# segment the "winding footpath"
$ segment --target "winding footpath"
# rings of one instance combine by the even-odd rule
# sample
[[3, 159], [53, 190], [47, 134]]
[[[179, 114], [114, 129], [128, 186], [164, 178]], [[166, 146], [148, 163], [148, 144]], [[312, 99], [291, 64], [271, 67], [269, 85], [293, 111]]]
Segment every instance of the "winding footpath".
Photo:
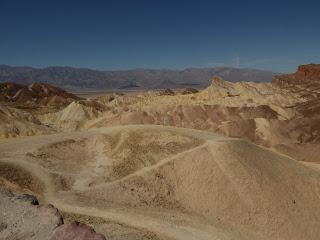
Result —
[[[52, 204], [60, 210], [66, 212], [102, 218], [153, 232], [169, 239], [184, 240], [219, 240], [240, 239], [239, 237], [235, 238], [225, 231], [203, 222], [203, 220], [195, 216], [190, 219], [190, 215], [185, 215], [181, 213], [174, 213], [173, 221], [166, 216], [159, 217], [160, 211], [155, 215], [149, 214], [139, 211], [128, 211], [127, 209], [115, 208], [98, 208], [94, 206], [83, 206], [83, 203], [79, 204], [73, 200], [71, 205], [68, 200], [63, 197], [65, 195], [58, 193], [47, 170], [38, 164], [33, 163], [27, 160], [27, 154], [34, 151], [43, 146], [53, 143], [69, 139], [80, 139], [97, 134], [106, 134], [120, 128], [130, 129], [157, 130], [168, 130], [205, 140], [205, 143], [196, 147], [199, 148], [206, 146], [208, 140], [213, 141], [226, 140], [226, 138], [222, 137], [206, 132], [188, 129], [150, 125], [130, 125], [123, 127], [101, 128], [88, 131], [80, 131], [39, 136], [25, 137], [14, 139], [0, 140], [0, 162], [20, 167], [28, 172], [34, 177], [43, 183], [45, 190], [43, 194], [43, 198], [44, 202]], [[142, 169], [126, 177], [137, 174], [154, 169], [171, 160], [172, 157], [162, 160], [156, 164]], [[194, 149], [190, 149], [177, 155], [187, 154]]]

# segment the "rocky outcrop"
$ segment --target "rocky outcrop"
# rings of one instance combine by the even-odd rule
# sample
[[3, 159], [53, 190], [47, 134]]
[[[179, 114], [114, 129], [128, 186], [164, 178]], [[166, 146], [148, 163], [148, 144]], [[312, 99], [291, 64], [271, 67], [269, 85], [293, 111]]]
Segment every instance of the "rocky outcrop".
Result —
[[320, 84], [320, 64], [310, 64], [306, 65], [303, 65], [299, 66], [297, 71], [295, 73], [291, 74], [287, 74], [283, 75], [275, 76], [272, 81], [273, 83], [282, 87], [284, 87], [292, 85], [298, 85], [310, 83], [314, 83], [315, 82]]
[[19, 84], [13, 83], [3, 83], [1, 84], [0, 85], [0, 101], [10, 101], [10, 100], [17, 92], [18, 91], [24, 87], [24, 86]]
[[0, 239], [13, 239], [36, 240], [44, 240], [49, 239], [55, 228], [63, 224], [63, 220], [58, 210], [51, 205], [34, 205], [36, 197], [24, 196], [19, 196], [0, 188], [0, 227]]
[[286, 108], [289, 106], [295, 105], [297, 102], [301, 102], [300, 96], [290, 91], [281, 88], [275, 84], [267, 83], [243, 82], [238, 82], [234, 83], [226, 81], [219, 77], [214, 77], [210, 86], [206, 90], [210, 104], [214, 104], [236, 106], [242, 106], [246, 105], [253, 106], [266, 105], [274, 107], [275, 106]]
[[75, 222], [68, 224], [64, 224], [63, 218], [58, 209], [51, 205], [39, 205], [38, 199], [34, 196], [27, 194], [15, 194], [0, 187], [0, 239], [12, 239], [35, 240], [105, 240], [104, 236], [95, 232], [93, 228], [81, 223]]

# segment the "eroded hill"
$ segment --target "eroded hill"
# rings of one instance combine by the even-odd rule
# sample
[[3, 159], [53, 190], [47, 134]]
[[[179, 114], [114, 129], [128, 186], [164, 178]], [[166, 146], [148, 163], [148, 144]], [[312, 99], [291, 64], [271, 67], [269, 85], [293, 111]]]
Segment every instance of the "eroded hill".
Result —
[[93, 226], [110, 239], [219, 239], [318, 239], [319, 234], [320, 152], [320, 118], [320, 65], [306, 65], [299, 67], [297, 73], [275, 77], [272, 83], [239, 82], [234, 83], [215, 77], [208, 88], [200, 91], [190, 89], [149, 91], [121, 94], [113, 93], [103, 96], [80, 99], [54, 87], [34, 85], [27, 87], [11, 84], [3, 88], [0, 109], [1, 154], [0, 159], [0, 184], [7, 189], [36, 195], [43, 203], [52, 203], [69, 219], [74, 220], [78, 218]]

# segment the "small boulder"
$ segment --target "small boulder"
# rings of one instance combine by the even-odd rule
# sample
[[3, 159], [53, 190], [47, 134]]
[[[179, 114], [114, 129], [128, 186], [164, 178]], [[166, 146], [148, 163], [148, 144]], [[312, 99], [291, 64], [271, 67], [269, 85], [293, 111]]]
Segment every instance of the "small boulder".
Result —
[[73, 222], [71, 223], [62, 225], [56, 228], [51, 236], [50, 240], [106, 240], [106, 239], [103, 235], [95, 233], [94, 229], [84, 224], [77, 222]]

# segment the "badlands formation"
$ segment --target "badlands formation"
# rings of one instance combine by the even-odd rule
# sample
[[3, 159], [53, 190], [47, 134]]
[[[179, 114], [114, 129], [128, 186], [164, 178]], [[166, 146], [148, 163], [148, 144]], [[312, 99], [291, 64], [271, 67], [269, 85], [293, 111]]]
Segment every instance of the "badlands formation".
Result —
[[216, 77], [208, 88], [198, 91], [194, 89], [151, 91], [123, 94], [117, 93], [83, 99], [47, 84], [18, 85], [9, 83], [0, 85], [0, 239], [177, 239], [186, 240], [190, 239], [253, 240], [267, 239], [288, 240], [318, 240], [320, 235], [320, 99], [320, 65], [303, 65], [293, 74], [276, 76], [271, 83], [238, 82], [232, 83]]

